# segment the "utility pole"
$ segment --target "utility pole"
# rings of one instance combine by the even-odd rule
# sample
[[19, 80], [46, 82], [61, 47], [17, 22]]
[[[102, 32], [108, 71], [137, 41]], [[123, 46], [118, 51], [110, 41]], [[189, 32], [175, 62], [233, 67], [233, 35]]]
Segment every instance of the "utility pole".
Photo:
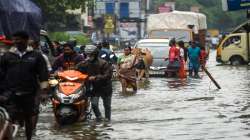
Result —
[[138, 26], [137, 24], [138, 30], [138, 34], [137, 39], [140, 39], [141, 38], [141, 34], [142, 30], [141, 31], [142, 23], [142, 11], [143, 1], [141, 0], [139, 2], [139, 17], [137, 22]]
[[247, 40], [246, 38], [247, 42], [247, 50], [248, 56], [247, 54], [248, 58], [248, 62], [250, 62], [250, 49], [249, 36], [250, 22], [249, 24], [250, 16], [250, 10], [248, 9], [246, 10], [247, 14], [247, 20], [248, 18], [247, 26], [245, 28], [247, 35], [246, 34]]
[[149, 14], [150, 6], [150, 5], [152, 1], [150, 0], [145, 0], [145, 4], [146, 4], [144, 11], [145, 9], [145, 16], [144, 23], [145, 21], [144, 32], [144, 38], [147, 33], [147, 18]]

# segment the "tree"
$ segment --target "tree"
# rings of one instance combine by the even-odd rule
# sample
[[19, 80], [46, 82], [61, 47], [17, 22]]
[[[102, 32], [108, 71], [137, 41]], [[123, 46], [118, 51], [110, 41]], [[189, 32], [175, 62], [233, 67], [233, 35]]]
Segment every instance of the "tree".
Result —
[[220, 3], [221, 1], [216, 0], [218, 1], [210, 0], [197, 0], [198, 3], [202, 5], [207, 5], [205, 6], [210, 7], [217, 6], [219, 1]]
[[[87, 0], [31, 0], [34, 2], [42, 9], [44, 21], [44, 26], [50, 31], [60, 30], [60, 29], [64, 28], [69, 25], [79, 27], [76, 16], [66, 13], [66, 10], [69, 9], [75, 9], [82, 8], [84, 11], [85, 7], [85, 4]], [[87, 1], [91, 1], [93, 0], [89, 0]]]

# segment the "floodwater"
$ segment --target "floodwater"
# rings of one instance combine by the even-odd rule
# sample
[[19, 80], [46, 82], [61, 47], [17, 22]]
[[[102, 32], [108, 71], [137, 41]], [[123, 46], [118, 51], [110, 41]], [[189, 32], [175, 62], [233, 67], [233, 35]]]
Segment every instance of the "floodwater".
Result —
[[[55, 124], [51, 106], [42, 107], [42, 110], [34, 139], [37, 140], [69, 140], [116, 139], [140, 140], [144, 139], [153, 140], [238, 140], [246, 140], [250, 139], [250, 76], [250, 69], [246, 66], [237, 67], [229, 66], [216, 66], [215, 57], [215, 52], [212, 52], [208, 65], [208, 69], [216, 80], [221, 85], [222, 89], [218, 90], [204, 73], [201, 73], [201, 79], [195, 79], [189, 78], [185, 80], [158, 78], [150, 78], [150, 82], [139, 83], [140, 88], [136, 94], [127, 94], [125, 95], [121, 93], [121, 87], [119, 82], [114, 82], [114, 88], [112, 104], [112, 121], [110, 124], [104, 123], [96, 123], [92, 120], [88, 122], [75, 124], [68, 126], [60, 127]], [[23, 139], [19, 137], [22, 133], [21, 132], [18, 139]]]

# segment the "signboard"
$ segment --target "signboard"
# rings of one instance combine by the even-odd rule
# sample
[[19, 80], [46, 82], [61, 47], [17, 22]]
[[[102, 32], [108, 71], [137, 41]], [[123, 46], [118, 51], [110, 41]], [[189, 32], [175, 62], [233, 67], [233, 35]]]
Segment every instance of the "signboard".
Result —
[[175, 10], [175, 2], [165, 2], [164, 6], [169, 7], [171, 7], [172, 10]]
[[93, 21], [93, 17], [92, 16], [88, 16], [87, 25], [91, 27], [93, 27], [94, 26]]
[[104, 21], [105, 21], [104, 28], [104, 32], [110, 34], [114, 32], [115, 25], [114, 24], [114, 18], [110, 15], [106, 15]]
[[133, 22], [122, 22], [122, 24], [121, 22], [119, 26], [120, 34], [121, 38], [124, 40], [128, 40], [137, 39], [138, 35], [138, 32], [137, 23]]
[[101, 17], [100, 18], [103, 16], [101, 15], [105, 13], [105, 2], [96, 2], [96, 7], [94, 13], [95, 11], [94, 15], [96, 15], [93, 17], [97, 18]]
[[175, 10], [175, 2], [166, 2], [166, 3], [162, 5], [158, 8], [158, 12], [161, 13], [171, 12], [171, 11]]
[[171, 7], [161, 6], [158, 8], [158, 12], [161, 13], [165, 13], [173, 11], [172, 10], [172, 8]]
[[231, 11], [245, 9], [250, 9], [250, 0], [222, 0], [222, 6], [224, 11]]
[[135, 2], [129, 2], [129, 17], [132, 18], [139, 18], [140, 16], [140, 8], [139, 1]]

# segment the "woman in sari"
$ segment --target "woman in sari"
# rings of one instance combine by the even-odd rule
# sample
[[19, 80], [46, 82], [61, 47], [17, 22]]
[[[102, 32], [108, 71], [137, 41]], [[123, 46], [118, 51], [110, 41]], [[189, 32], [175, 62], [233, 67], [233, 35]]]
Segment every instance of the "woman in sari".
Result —
[[126, 92], [128, 87], [132, 87], [134, 92], [138, 91], [137, 90], [136, 79], [136, 68], [135, 70], [134, 66], [136, 59], [134, 55], [132, 54], [131, 53], [131, 49], [130, 47], [126, 47], [124, 50], [124, 55], [123, 55], [118, 58], [118, 63], [117, 61], [118, 67], [118, 75], [120, 79], [122, 86], [122, 92], [124, 93]]

